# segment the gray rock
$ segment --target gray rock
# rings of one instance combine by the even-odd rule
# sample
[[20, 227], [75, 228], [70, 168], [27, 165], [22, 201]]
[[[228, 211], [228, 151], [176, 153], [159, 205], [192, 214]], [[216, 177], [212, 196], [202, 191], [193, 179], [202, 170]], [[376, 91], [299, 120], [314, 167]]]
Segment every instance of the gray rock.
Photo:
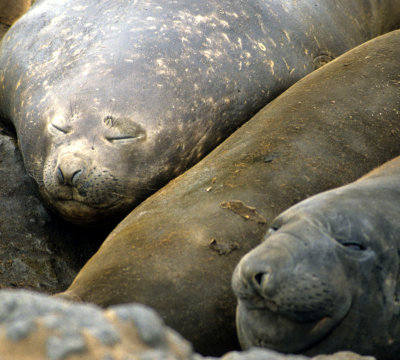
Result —
[[95, 305], [71, 303], [45, 295], [24, 290], [0, 290], [0, 359], [5, 360], [31, 359], [38, 360], [46, 359], [55, 360], [64, 360], [76, 355], [83, 360], [95, 359], [136, 360], [191, 360], [195, 358], [189, 343], [172, 330], [166, 327], [158, 315], [151, 309], [145, 306], [137, 304], [120, 305], [103, 310]]

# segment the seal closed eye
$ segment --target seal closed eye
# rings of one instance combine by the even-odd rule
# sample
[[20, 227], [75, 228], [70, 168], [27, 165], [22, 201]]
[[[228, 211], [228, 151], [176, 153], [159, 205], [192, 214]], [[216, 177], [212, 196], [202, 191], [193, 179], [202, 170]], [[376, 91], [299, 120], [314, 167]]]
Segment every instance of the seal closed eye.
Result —
[[121, 119], [115, 118], [111, 116], [106, 116], [103, 121], [107, 128], [105, 132], [104, 136], [109, 142], [113, 143], [124, 144], [128, 144], [135, 141], [142, 140], [146, 140], [146, 132], [144, 128], [128, 119]]

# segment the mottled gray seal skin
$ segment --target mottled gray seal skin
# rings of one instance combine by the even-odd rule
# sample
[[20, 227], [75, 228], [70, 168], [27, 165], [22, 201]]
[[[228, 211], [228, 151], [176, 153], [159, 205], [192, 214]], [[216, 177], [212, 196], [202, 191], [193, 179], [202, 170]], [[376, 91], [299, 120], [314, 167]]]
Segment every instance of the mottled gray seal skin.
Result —
[[395, 31], [370, 41], [350, 51], [302, 79], [273, 101], [197, 164], [139, 205], [112, 231], [98, 251], [85, 265], [63, 296], [107, 306], [111, 304], [136, 301], [150, 305], [158, 311], [168, 325], [192, 342], [196, 351], [205, 354], [221, 354], [238, 346], [235, 325], [236, 300], [231, 289], [232, 274], [240, 258], [260, 243], [271, 221], [280, 213], [306, 197], [354, 181], [367, 172], [400, 154], [400, 31]]
[[342, 0], [338, 1], [294, 0], [284, 2], [277, 0], [231, 2], [227, 0], [181, 1], [148, 0], [120, 1], [69, 0], [65, 1], [39, 0], [10, 30], [4, 39], [0, 51], [0, 115], [14, 124], [28, 172], [37, 182], [45, 200], [68, 220], [82, 224], [95, 224], [120, 216], [201, 158], [275, 96], [316, 67], [372, 37], [395, 28], [400, 18], [399, 0]]
[[237, 315], [238, 334], [243, 349], [255, 346], [271, 348], [283, 352], [301, 352], [307, 354], [329, 353], [340, 350], [351, 350], [361, 354], [373, 355], [380, 359], [398, 359], [400, 351], [400, 289], [399, 285], [400, 263], [400, 156], [353, 183], [310, 197], [285, 211], [273, 221], [262, 244], [244, 256], [234, 271], [232, 283], [235, 294], [238, 298]]

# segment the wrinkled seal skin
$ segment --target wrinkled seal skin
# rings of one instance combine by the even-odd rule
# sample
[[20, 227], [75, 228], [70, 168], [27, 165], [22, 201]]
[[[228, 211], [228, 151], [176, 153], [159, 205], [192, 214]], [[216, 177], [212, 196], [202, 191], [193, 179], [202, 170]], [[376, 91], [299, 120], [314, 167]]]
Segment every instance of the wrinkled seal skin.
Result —
[[227, 0], [181, 1], [148, 0], [144, 1], [69, 0], [61, 2], [54, 0], [39, 0], [10, 30], [3, 41], [0, 52], [0, 115], [15, 125], [27, 170], [38, 184], [44, 199], [69, 221], [82, 224], [100, 223], [126, 213], [154, 191], [195, 163], [278, 94], [318, 66], [374, 36], [396, 28], [400, 15], [399, 1], [357, 0], [324, 1], [308, 0], [281, 1], [277, 0], [231, 2]]
[[368, 355], [373, 355], [380, 359], [398, 359], [400, 351], [400, 289], [399, 285], [400, 265], [399, 257], [400, 247], [400, 156], [353, 183], [316, 195], [286, 210], [273, 221], [263, 243], [247, 254], [236, 267], [232, 281], [233, 288], [238, 299], [237, 316], [238, 335], [243, 349], [255, 346], [271, 348], [283, 352], [300, 352], [308, 354], [329, 353], [345, 349]]
[[232, 272], [242, 256], [260, 243], [270, 221], [288, 207], [310, 195], [351, 182], [375, 167], [400, 154], [400, 76], [398, 71], [400, 63], [400, 32], [397, 31], [360, 46], [305, 77], [272, 102], [196, 165], [145, 201], [117, 226], [97, 252], [83, 268], [63, 296], [104, 305], [136, 301], [150, 305], [158, 311], [169, 325], [193, 343], [196, 350], [202, 353], [222, 353], [233, 348], [236, 340], [235, 319], [236, 301], [231, 289]]

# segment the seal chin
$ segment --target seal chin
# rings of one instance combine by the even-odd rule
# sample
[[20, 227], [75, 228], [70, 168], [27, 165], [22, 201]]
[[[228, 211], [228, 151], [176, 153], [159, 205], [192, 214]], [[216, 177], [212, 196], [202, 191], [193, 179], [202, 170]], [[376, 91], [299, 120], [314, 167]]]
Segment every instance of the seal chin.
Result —
[[236, 322], [239, 341], [243, 349], [247, 349], [251, 347], [262, 347], [285, 353], [297, 353], [307, 351], [321, 342], [343, 321], [350, 309], [350, 303], [339, 313], [332, 316], [323, 316], [313, 321], [306, 321], [302, 322], [291, 319], [279, 312], [279, 306], [273, 303], [273, 309], [269, 308], [269, 303], [262, 307], [258, 304], [256, 305], [244, 299], [239, 299], [236, 314]]
[[88, 226], [93, 225], [102, 221], [110, 222], [113, 219], [112, 214], [116, 214], [121, 212], [123, 207], [120, 201], [117, 200], [110, 204], [103, 204], [89, 205], [77, 200], [59, 200], [51, 203], [52, 205], [61, 216], [68, 221], [74, 223], [78, 225], [83, 225]]

